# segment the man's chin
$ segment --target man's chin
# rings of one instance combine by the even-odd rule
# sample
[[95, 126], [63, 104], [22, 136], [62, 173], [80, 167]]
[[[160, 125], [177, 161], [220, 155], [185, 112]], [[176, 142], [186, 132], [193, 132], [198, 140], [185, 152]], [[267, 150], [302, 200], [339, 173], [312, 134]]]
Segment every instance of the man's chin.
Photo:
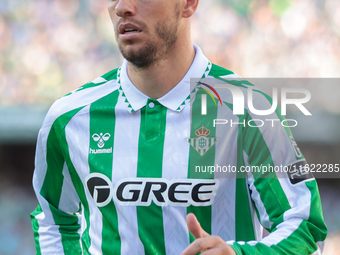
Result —
[[142, 47], [139, 45], [131, 43], [132, 44], [127, 44], [121, 45], [120, 43], [119, 48], [122, 53], [129, 54], [136, 54], [140, 51]]
[[147, 44], [143, 46], [135, 45], [127, 45], [125, 46], [119, 45], [119, 49], [124, 58], [138, 68], [146, 68], [150, 66], [157, 61], [157, 47], [153, 44]]

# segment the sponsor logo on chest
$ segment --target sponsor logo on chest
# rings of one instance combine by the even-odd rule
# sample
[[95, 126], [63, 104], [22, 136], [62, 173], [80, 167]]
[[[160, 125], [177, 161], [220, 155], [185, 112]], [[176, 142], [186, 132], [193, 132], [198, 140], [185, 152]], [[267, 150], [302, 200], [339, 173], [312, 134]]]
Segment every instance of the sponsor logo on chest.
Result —
[[113, 185], [110, 179], [105, 175], [98, 173], [92, 173], [87, 176], [85, 180], [87, 188], [97, 206], [102, 207], [110, 203], [112, 200], [116, 203], [125, 206], [149, 206], [153, 202], [159, 206], [166, 206], [170, 205], [175, 206], [208, 206], [212, 204], [216, 194], [220, 182], [216, 179], [177, 179], [169, 181], [169, 180], [162, 178], [126, 178], [122, 179]]

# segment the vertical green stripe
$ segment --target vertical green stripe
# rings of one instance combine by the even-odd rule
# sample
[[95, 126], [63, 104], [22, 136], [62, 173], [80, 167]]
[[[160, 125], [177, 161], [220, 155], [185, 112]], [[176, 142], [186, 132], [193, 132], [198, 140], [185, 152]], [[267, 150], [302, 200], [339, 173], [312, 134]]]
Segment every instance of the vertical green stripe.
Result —
[[31, 218], [32, 226], [34, 234], [35, 245], [37, 254], [35, 255], [41, 255], [41, 251], [39, 241], [39, 235], [38, 231], [39, 229], [39, 225], [37, 219], [35, 218], [38, 214], [42, 213], [42, 210], [40, 205], [39, 203], [37, 207], [31, 214]]
[[[255, 236], [252, 218], [248, 197], [248, 189], [245, 177], [238, 176], [236, 180], [235, 209], [235, 241], [248, 241], [255, 240]], [[238, 165], [237, 169], [239, 169], [239, 161]], [[239, 175], [239, 173], [236, 174]]]
[[305, 184], [311, 193], [311, 200], [310, 215], [308, 221], [311, 223], [309, 227], [309, 230], [313, 236], [316, 241], [317, 242], [326, 240], [327, 230], [328, 232], [327, 227], [324, 221], [320, 196], [316, 180], [311, 181], [305, 183]]
[[59, 203], [62, 190], [63, 182], [64, 177], [62, 173], [64, 164], [65, 163], [60, 147], [60, 143], [58, 135], [56, 129], [56, 123], [60, 118], [56, 120], [56, 121], [51, 128], [47, 141], [47, 148], [46, 155], [47, 169], [43, 185], [41, 189], [40, 194], [49, 202], [51, 206], [58, 208]]
[[[47, 141], [47, 150], [46, 154], [47, 170], [43, 185], [40, 194], [49, 201], [49, 205], [55, 224], [59, 226], [59, 231], [61, 235], [63, 248], [65, 254], [81, 254], [79, 239], [80, 239], [79, 235], [77, 232], [80, 228], [78, 221], [78, 217], [75, 215], [70, 215], [59, 210], [58, 210], [61, 194], [64, 178], [62, 173], [65, 161], [63, 152], [61, 147], [62, 143], [60, 139], [65, 132], [65, 127], [72, 117], [84, 107], [80, 107], [61, 116], [53, 123]], [[68, 146], [65, 141], [65, 146]]]
[[[246, 180], [246, 174], [241, 172], [237, 172], [236, 181], [235, 207], [235, 241], [246, 241], [255, 240], [255, 235], [252, 216], [250, 207], [249, 203], [249, 199], [248, 186]], [[238, 125], [237, 150], [237, 169], [239, 169], [244, 165], [243, 154], [243, 132], [244, 128], [243, 125]], [[245, 119], [243, 115], [238, 115], [238, 122], [242, 123]]]
[[[166, 123], [166, 117], [167, 109], [155, 100], [149, 99], [147, 105], [141, 109], [141, 121], [139, 142], [138, 149], [138, 154], [137, 177], [142, 178], [162, 178], [162, 170], [163, 152]], [[164, 231], [162, 209], [161, 207], [152, 202], [150, 206], [137, 206], [137, 216], [139, 236], [144, 246], [145, 252], [146, 255], [157, 254], [165, 254]], [[151, 102], [155, 105], [153, 108], [148, 107]]]
[[73, 185], [80, 199], [83, 206], [82, 217], [85, 217], [86, 221], [87, 227], [82, 234], [82, 238], [81, 236], [82, 242], [83, 254], [88, 255], [90, 255], [89, 254], [88, 250], [91, 244], [91, 240], [89, 235], [90, 221], [89, 205], [88, 204], [84, 188], [82, 181], [79, 176], [71, 160], [67, 143], [65, 131], [64, 131], [61, 136], [61, 142], [64, 146], [63, 147], [63, 151], [65, 156], [65, 160], [70, 174]]
[[[201, 95], [206, 93], [202, 90], [198, 90], [194, 103], [192, 101], [191, 110], [192, 117], [190, 138], [195, 138], [199, 137], [195, 133], [195, 131], [203, 126], [210, 130], [208, 137], [216, 137], [216, 130], [213, 126], [213, 120], [217, 118], [217, 107], [211, 97], [207, 95], [207, 115], [201, 115]], [[207, 172], [196, 172], [196, 166], [200, 166], [202, 170], [206, 167], [215, 165], [215, 144], [202, 156], [190, 145], [189, 157], [189, 161], [188, 178], [199, 179], [213, 179], [214, 175]], [[195, 214], [203, 229], [207, 232], [211, 234], [211, 224], [212, 210], [211, 206], [195, 207], [197, 206], [189, 206], [187, 209], [187, 213], [191, 213]], [[190, 242], [193, 242], [193, 238], [190, 234]]]
[[[254, 177], [254, 184], [266, 209], [267, 212], [269, 212], [269, 220], [276, 223], [272, 226], [274, 227], [283, 221], [282, 212], [287, 210], [291, 208], [287, 198], [274, 171], [272, 172], [268, 172], [265, 174], [257, 173], [253, 173]], [[248, 163], [252, 166], [274, 166], [274, 164], [271, 153], [260, 131], [257, 127], [250, 127], [246, 126], [243, 136], [243, 147], [245, 151], [248, 156]], [[247, 113], [246, 123], [252, 118]]]
[[[115, 107], [117, 103], [119, 94], [118, 90], [110, 94], [91, 104], [90, 111], [90, 151], [100, 149], [107, 149], [111, 153], [90, 153], [88, 158], [90, 170], [90, 173], [100, 173], [105, 175], [112, 181], [112, 177], [114, 136], [115, 128]], [[102, 214], [102, 250], [103, 254], [111, 254], [113, 255], [120, 254], [121, 248], [121, 241], [118, 229], [118, 218], [116, 209], [112, 200], [108, 205], [99, 208]], [[96, 139], [92, 138], [95, 134]]]

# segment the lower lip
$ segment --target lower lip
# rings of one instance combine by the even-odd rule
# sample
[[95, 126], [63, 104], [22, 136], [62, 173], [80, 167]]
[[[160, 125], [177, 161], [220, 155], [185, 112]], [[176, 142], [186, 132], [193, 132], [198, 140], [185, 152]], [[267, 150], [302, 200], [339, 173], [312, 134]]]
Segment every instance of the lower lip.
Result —
[[121, 40], [131, 40], [135, 39], [141, 35], [143, 33], [141, 32], [133, 32], [135, 33], [130, 33], [120, 34], [119, 36]]

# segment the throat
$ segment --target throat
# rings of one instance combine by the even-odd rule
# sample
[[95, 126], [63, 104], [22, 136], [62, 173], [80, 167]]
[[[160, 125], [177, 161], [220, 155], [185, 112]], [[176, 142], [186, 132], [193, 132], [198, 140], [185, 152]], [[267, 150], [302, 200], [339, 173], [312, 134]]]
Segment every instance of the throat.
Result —
[[183, 52], [177, 50], [175, 54], [168, 55], [166, 59], [161, 59], [147, 67], [141, 68], [136, 67], [135, 65], [129, 62], [127, 67], [128, 75], [130, 79], [137, 89], [138, 89], [143, 93], [151, 98], [156, 99], [161, 98], [176, 86], [183, 78], [186, 74], [190, 68], [192, 64], [195, 57], [195, 51], [191, 43], [192, 46]]
[[130, 79], [137, 89], [149, 97], [154, 99], [158, 99], [162, 97], [166, 94], [172, 89], [181, 81], [184, 76], [186, 72], [183, 74], [179, 72], [173, 68], [166, 68], [162, 65], [161, 60], [153, 65], [147, 68], [140, 69], [135, 67], [129, 63], [128, 70], [128, 75]]

